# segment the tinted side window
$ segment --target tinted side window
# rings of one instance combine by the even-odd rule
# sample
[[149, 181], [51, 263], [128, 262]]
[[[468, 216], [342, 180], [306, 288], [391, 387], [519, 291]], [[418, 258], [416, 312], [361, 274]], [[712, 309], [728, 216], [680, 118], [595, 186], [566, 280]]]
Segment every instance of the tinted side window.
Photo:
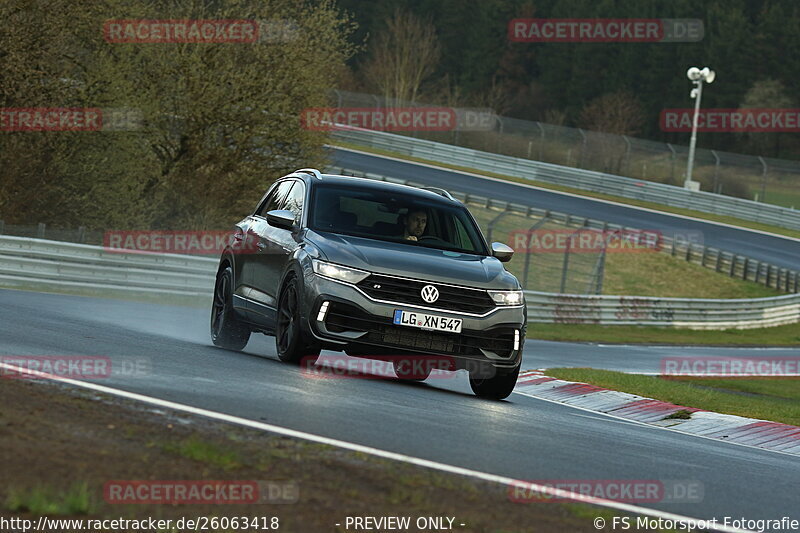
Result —
[[281, 182], [272, 192], [260, 210], [256, 214], [262, 217], [266, 217], [266, 213], [273, 210], [283, 209], [286, 204], [287, 197], [294, 183], [291, 179], [286, 181]]
[[285, 204], [281, 209], [286, 209], [292, 211], [295, 216], [295, 223], [300, 223], [301, 219], [305, 195], [305, 186], [302, 182], [296, 181], [290, 191], [286, 199]]

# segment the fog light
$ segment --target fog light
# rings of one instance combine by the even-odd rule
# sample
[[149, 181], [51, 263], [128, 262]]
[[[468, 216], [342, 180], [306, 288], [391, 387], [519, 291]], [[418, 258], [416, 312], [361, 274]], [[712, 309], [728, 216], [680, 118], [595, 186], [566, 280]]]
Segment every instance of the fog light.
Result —
[[322, 322], [324, 321], [328, 308], [330, 302], [326, 301], [324, 302], [323, 302], [318, 313], [317, 320], [317, 321]]
[[514, 339], [513, 350], [515, 351], [519, 350], [520, 339], [520, 335], [519, 330], [514, 330]]

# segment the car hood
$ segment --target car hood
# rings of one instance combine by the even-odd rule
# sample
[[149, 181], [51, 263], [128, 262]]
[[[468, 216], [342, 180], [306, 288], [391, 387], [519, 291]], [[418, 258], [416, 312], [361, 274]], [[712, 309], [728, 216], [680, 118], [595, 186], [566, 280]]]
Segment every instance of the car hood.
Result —
[[518, 289], [519, 284], [515, 277], [506, 271], [498, 259], [491, 257], [453, 252], [418, 246], [318, 231], [309, 230], [306, 239], [317, 248], [323, 259], [348, 266], [377, 273], [490, 289]]

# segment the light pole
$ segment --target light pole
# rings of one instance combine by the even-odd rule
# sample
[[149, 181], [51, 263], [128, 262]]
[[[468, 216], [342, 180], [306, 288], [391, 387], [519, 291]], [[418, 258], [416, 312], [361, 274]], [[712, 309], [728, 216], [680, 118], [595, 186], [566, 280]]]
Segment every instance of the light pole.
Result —
[[707, 67], [700, 69], [696, 67], [690, 67], [687, 72], [688, 79], [692, 81], [695, 87], [690, 91], [690, 97], [695, 99], [695, 104], [691, 137], [687, 167], [686, 178], [684, 184], [684, 188], [692, 190], [699, 190], [699, 183], [691, 180], [694, 161], [697, 133], [703, 83], [712, 83], [715, 78], [715, 72]]

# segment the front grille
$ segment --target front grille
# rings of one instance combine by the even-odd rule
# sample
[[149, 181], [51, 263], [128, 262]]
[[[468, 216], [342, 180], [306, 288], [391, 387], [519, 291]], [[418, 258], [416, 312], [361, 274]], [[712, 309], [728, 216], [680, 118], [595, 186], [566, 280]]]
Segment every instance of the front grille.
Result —
[[367, 344], [419, 352], [451, 355], [483, 357], [481, 348], [495, 353], [503, 357], [511, 356], [513, 349], [514, 329], [509, 327], [500, 327], [485, 331], [462, 330], [459, 334], [430, 331], [393, 324], [390, 318], [372, 316], [351, 305], [333, 302], [328, 311], [325, 321], [326, 328], [333, 333], [348, 331], [366, 331], [367, 335], [359, 338], [357, 342]]
[[[486, 290], [457, 287], [430, 282], [398, 278], [376, 274], [372, 274], [356, 285], [372, 298], [387, 301], [428, 307], [451, 311], [456, 311], [477, 314], [483, 314], [495, 308], [495, 304]], [[426, 303], [421, 296], [421, 289], [427, 285], [433, 285], [439, 292], [439, 298], [433, 303]]]

